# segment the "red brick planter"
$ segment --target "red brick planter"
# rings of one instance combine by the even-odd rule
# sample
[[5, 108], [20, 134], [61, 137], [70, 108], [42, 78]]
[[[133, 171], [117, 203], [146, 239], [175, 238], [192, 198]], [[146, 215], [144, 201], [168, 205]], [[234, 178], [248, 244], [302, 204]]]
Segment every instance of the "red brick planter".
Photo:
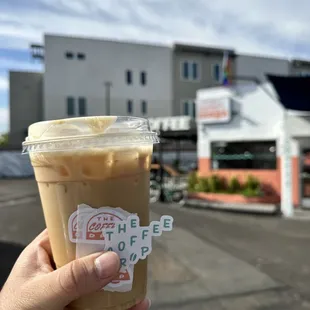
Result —
[[275, 195], [271, 195], [259, 197], [246, 197], [240, 194], [236, 194], [214, 193], [209, 193], [199, 192], [197, 193], [189, 193], [189, 198], [196, 199], [206, 200], [212, 202], [234, 203], [250, 204], [253, 203], [274, 204], [280, 203], [280, 197], [279, 197]]

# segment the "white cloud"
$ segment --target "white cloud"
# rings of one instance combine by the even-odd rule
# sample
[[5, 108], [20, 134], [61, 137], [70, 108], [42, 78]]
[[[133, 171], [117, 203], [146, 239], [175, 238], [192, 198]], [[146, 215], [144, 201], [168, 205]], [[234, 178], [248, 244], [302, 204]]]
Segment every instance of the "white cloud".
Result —
[[[215, 1], [195, 0], [155, 0], [73, 0], [69, 1], [57, 0], [33, 0], [30, 4], [19, 1], [19, 8], [14, 7], [10, 10], [2, 10], [7, 13], [0, 13], [0, 43], [10, 35], [6, 45], [27, 48], [30, 42], [41, 41], [43, 32], [100, 37], [139, 40], [164, 43], [179, 41], [195, 44], [227, 46], [235, 48], [240, 52], [278, 55], [287, 56], [310, 56], [308, 39], [310, 35], [310, 20], [307, 15], [310, 10], [310, 2], [306, 0], [299, 0], [297, 5], [296, 0], [267, 0], [219, 0]], [[16, 9], [21, 10], [20, 14], [16, 13]], [[9, 4], [15, 2], [6, 0]], [[19, 15], [23, 16], [22, 22]]]
[[9, 113], [8, 108], [2, 107], [0, 107], [0, 134], [5, 133], [9, 131]]
[[[4, 0], [7, 5], [0, 15], [0, 43], [14, 47], [28, 48], [30, 42], [42, 42], [44, 32], [63, 34], [91, 36], [164, 43], [170, 43], [174, 41], [196, 44], [225, 46], [235, 48], [239, 52], [288, 56], [296, 56], [310, 57], [310, 44], [308, 40], [310, 33], [310, 20], [308, 16], [310, 9], [310, 2], [306, 0], [276, 0], [272, 1], [266, 0], [219, 0], [215, 1], [197, 0], [103, 0], [33, 0], [29, 3], [15, 0]], [[18, 5], [13, 6], [15, 1]]]
[[[0, 91], [4, 91], [8, 90], [9, 86], [8, 79], [6, 77], [0, 76]], [[1, 120], [1, 116], [0, 114], [0, 118]]]

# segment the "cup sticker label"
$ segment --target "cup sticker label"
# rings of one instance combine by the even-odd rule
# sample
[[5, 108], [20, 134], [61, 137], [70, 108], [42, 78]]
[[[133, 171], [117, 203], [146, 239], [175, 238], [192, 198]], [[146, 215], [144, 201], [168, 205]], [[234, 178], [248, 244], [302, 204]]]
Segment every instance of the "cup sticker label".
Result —
[[109, 229], [103, 229], [103, 234], [105, 237], [105, 243], [107, 251], [114, 251], [119, 255], [122, 266], [130, 266], [136, 264], [140, 259], [144, 259], [152, 252], [152, 237], [157, 237], [161, 235], [163, 231], [171, 231], [173, 227], [173, 217], [165, 215], [161, 217], [160, 221], [154, 221], [148, 226], [140, 226], [138, 215], [131, 215], [125, 220], [116, 222], [114, 227]]
[[85, 204], [80, 204], [77, 209], [70, 217], [68, 223], [68, 230], [70, 241], [76, 244], [76, 259], [96, 252], [107, 251], [114, 251], [119, 255], [121, 266], [118, 276], [110, 283], [103, 290], [121, 292], [126, 292], [132, 289], [134, 266], [140, 259], [144, 259], [152, 252], [152, 237], [158, 237], [165, 231], [171, 231], [173, 227], [173, 217], [166, 215], [162, 216], [160, 220], [151, 222], [149, 226], [140, 226], [140, 220], [137, 214], [132, 214], [120, 208], [103, 207], [95, 209]]

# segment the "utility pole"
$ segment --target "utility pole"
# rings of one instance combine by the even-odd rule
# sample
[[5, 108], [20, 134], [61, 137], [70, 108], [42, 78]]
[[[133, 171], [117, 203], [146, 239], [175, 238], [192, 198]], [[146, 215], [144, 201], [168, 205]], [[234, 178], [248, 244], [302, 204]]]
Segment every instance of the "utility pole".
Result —
[[110, 100], [111, 102], [110, 90], [112, 86], [112, 82], [108, 81], [104, 83], [105, 87], [105, 101], [106, 111], [106, 115], [110, 115]]

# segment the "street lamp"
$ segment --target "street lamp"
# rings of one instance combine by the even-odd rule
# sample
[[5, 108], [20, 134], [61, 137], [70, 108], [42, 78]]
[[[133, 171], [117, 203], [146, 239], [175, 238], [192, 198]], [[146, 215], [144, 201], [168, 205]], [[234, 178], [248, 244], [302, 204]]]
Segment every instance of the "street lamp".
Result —
[[108, 81], [104, 83], [105, 87], [105, 103], [106, 111], [106, 115], [110, 115], [110, 104], [111, 98], [110, 91], [112, 86], [112, 82], [110, 81]]

